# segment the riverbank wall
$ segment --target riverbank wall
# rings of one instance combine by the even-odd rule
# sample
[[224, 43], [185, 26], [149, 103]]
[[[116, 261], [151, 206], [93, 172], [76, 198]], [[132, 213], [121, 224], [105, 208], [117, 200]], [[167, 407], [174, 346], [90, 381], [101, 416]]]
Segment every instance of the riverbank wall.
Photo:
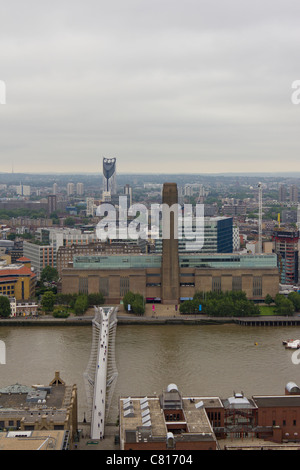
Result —
[[[300, 317], [239, 317], [223, 317], [191, 316], [157, 317], [134, 316], [124, 315], [117, 315], [118, 325], [206, 325], [235, 324], [242, 326], [250, 326], [254, 327], [259, 326], [300, 326]], [[0, 319], [0, 326], [48, 326], [91, 326], [94, 316], [71, 317], [64, 319], [54, 318], [50, 317], [27, 318], [21, 317]]]

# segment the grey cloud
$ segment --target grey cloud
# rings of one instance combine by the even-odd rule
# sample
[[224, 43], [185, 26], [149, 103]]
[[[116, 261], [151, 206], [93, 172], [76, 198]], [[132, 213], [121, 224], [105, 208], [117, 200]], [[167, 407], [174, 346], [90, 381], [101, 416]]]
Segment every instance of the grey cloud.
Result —
[[[114, 0], [109, 2], [97, 1], [56, 1], [47, 3], [30, 0], [26, 2], [13, 1], [5, 5], [1, 30], [0, 77], [7, 83], [7, 105], [0, 107], [1, 142], [0, 155], [3, 168], [9, 170], [12, 158], [18, 171], [45, 171], [54, 165], [63, 171], [73, 168], [85, 170], [88, 161], [90, 169], [98, 168], [101, 155], [117, 155], [119, 171], [170, 171], [170, 161], [175, 172], [187, 171], [188, 165], [182, 166], [182, 158], [199, 171], [215, 171], [218, 161], [218, 171], [246, 171], [257, 163], [265, 170], [272, 159], [274, 171], [284, 169], [287, 160], [297, 163], [300, 107], [293, 106], [290, 101], [292, 81], [299, 79], [297, 59], [300, 32], [296, 21], [299, 8], [298, 2], [266, 1], [170, 1]], [[281, 158], [283, 153], [287, 153], [285, 163]]]

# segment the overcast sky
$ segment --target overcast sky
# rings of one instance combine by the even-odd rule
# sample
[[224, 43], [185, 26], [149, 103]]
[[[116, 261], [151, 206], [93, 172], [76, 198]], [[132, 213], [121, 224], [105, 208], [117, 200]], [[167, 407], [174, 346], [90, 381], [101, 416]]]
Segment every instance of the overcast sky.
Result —
[[0, 36], [0, 79], [6, 84], [6, 105], [0, 104], [0, 172], [17, 172], [102, 172], [102, 157], [117, 157], [117, 172], [193, 173], [286, 171], [292, 169], [300, 172], [300, 106], [292, 103], [292, 83], [300, 78], [300, 0], [206, 0], [56, 0], [49, 2], [38, 0], [0, 0], [1, 21]]

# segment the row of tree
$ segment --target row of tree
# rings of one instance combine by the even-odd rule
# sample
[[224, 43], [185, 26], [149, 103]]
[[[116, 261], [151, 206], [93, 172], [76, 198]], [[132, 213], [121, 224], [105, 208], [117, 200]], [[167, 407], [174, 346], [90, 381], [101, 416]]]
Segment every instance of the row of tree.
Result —
[[295, 311], [300, 311], [300, 294], [296, 292], [290, 292], [287, 297], [281, 294], [277, 294], [275, 297], [274, 301], [275, 305], [275, 312], [279, 315], [288, 316], [293, 315]]
[[[241, 291], [237, 292], [230, 291], [228, 292], [222, 292], [218, 293], [214, 292], [209, 292], [205, 293], [201, 292], [196, 293], [192, 300], [185, 301], [180, 306], [180, 313], [185, 314], [194, 314], [201, 313], [212, 316], [233, 316], [253, 316], [260, 315], [260, 310], [258, 305], [247, 299], [245, 292]], [[300, 294], [296, 292], [290, 292], [287, 297], [281, 294], [277, 294], [274, 299], [269, 295], [266, 296], [265, 303], [269, 305], [274, 304], [274, 314], [285, 316], [292, 315], [297, 311], [300, 311]]]
[[255, 304], [247, 299], [245, 291], [229, 291], [227, 292], [205, 292], [207, 293], [197, 292], [194, 296], [192, 300], [188, 300], [180, 304], [180, 313], [185, 314], [191, 314], [202, 313], [211, 316], [225, 317], [250, 316], [259, 315], [260, 313], [259, 307]]
[[6, 296], [0, 296], [0, 317], [4, 318], [8, 318], [11, 314], [11, 308], [9, 298]]
[[137, 315], [144, 315], [145, 311], [145, 302], [144, 297], [140, 294], [129, 291], [130, 292], [127, 292], [123, 298], [123, 303], [125, 311], [136, 314]]
[[55, 295], [51, 290], [46, 291], [42, 297], [41, 304], [42, 308], [48, 313], [53, 313], [53, 316], [58, 317], [64, 317], [69, 315], [71, 311], [75, 313], [75, 315], [81, 315], [89, 308], [96, 305], [104, 305], [105, 299], [102, 293], [82, 294], [62, 294], [60, 293]]

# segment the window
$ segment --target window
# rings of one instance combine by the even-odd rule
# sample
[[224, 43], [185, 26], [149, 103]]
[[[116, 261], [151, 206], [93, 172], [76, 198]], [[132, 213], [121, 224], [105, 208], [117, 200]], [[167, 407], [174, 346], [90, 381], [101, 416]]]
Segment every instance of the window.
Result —
[[262, 296], [262, 278], [260, 277], [253, 277], [253, 296]]
[[120, 295], [123, 296], [129, 291], [129, 278], [127, 277], [121, 277], [120, 280]]
[[109, 294], [109, 279], [104, 277], [100, 277], [99, 280], [99, 292], [101, 292], [104, 296], [108, 296]]
[[84, 294], [88, 294], [88, 277], [79, 277], [79, 293]]
[[242, 289], [242, 279], [239, 275], [239, 277], [235, 276], [232, 279], [232, 290], [235, 291], [241, 291]]
[[221, 291], [221, 277], [213, 277], [212, 280], [212, 290], [213, 292], [217, 292], [220, 293]]

